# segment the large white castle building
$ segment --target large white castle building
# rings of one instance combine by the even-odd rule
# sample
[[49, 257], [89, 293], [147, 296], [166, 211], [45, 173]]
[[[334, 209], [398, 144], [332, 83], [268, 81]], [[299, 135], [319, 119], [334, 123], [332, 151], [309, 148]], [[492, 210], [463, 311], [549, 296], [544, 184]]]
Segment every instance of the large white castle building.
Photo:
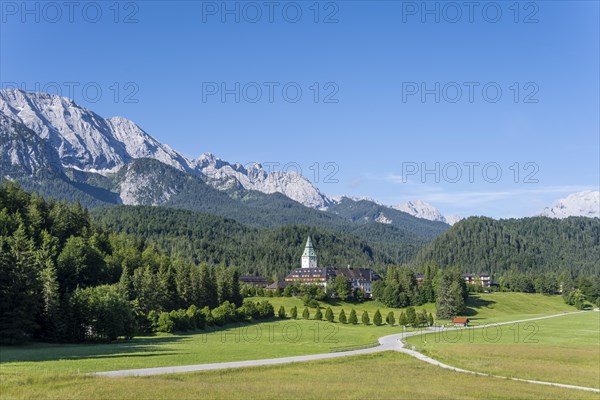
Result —
[[326, 288], [329, 283], [338, 276], [344, 276], [351, 284], [353, 290], [361, 289], [368, 297], [372, 292], [372, 283], [377, 280], [381, 279], [379, 275], [370, 268], [357, 268], [349, 267], [345, 268], [331, 267], [318, 267], [317, 255], [310, 237], [308, 237], [301, 259], [301, 267], [295, 269], [281, 281], [275, 283], [269, 286], [270, 289], [283, 289], [292, 282], [296, 282], [306, 284], [315, 284], [320, 285]]

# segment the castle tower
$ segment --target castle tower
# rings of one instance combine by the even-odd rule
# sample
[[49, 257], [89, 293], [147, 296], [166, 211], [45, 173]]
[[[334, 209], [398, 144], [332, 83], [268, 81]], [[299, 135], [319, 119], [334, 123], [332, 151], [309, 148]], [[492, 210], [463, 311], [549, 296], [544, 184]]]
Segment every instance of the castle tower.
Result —
[[302, 256], [301, 261], [301, 268], [317, 268], [317, 258], [315, 250], [314, 250], [310, 236], [309, 236]]

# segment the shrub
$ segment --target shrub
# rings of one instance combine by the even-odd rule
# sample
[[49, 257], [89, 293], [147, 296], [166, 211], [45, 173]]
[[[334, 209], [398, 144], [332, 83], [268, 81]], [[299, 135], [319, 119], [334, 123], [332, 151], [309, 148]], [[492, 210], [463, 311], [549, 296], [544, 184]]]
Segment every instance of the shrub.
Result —
[[332, 310], [331, 307], [327, 307], [325, 314], [325, 319], [329, 322], [333, 322], [334, 320], [334, 315]]
[[309, 319], [310, 315], [310, 313], [308, 307], [305, 307], [304, 311], [303, 312], [303, 318], [305, 319]]
[[365, 310], [362, 315], [361, 320], [363, 324], [368, 325], [370, 323], [370, 319], [367, 311]]
[[317, 308], [316, 311], [314, 319], [317, 320], [322, 320], [323, 316], [323, 315], [320, 308]]
[[346, 315], [344, 310], [342, 309], [340, 312], [338, 319], [340, 323], [346, 324], [347, 322], [347, 320]]
[[284, 306], [280, 306], [279, 310], [278, 311], [278, 317], [281, 318], [286, 318], [286, 314]]
[[175, 329], [175, 323], [172, 319], [169, 313], [165, 312], [162, 312], [159, 317], [158, 319], [157, 326], [157, 332], [161, 332], [172, 333]]
[[380, 312], [379, 309], [377, 309], [374, 315], [373, 319], [373, 323], [377, 326], [383, 325], [382, 324], [382, 317]]
[[386, 323], [390, 325], [394, 325], [396, 321], [395, 322], [395, 317], [393, 311], [390, 311], [387, 316], [386, 319]]
[[349, 316], [348, 321], [349, 324], [357, 324], [358, 322], [356, 311], [353, 309], [352, 309]]
[[294, 308], [293, 306], [290, 312], [290, 317], [293, 319], [297, 319], [298, 315], [297, 308], [295, 305]]

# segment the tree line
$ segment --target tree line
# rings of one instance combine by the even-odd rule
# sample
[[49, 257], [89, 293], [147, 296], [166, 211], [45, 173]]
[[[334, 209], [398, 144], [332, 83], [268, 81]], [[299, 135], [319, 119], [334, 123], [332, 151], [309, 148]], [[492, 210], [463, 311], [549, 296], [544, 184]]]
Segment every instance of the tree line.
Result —
[[468, 296], [468, 288], [459, 268], [438, 269], [434, 262], [423, 266], [424, 270], [422, 282], [418, 282], [415, 272], [407, 266], [389, 267], [384, 279], [373, 283], [373, 297], [389, 307], [398, 308], [424, 304], [430, 302], [436, 304], [436, 318], [441, 319], [448, 319], [461, 314], [465, 312], [465, 302]]

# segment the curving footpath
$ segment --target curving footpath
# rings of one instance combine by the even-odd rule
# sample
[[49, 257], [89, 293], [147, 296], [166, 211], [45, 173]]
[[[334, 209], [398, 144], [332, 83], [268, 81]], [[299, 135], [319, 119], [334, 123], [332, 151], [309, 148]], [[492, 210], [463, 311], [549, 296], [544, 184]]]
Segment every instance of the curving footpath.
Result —
[[[364, 349], [339, 352], [256, 360], [191, 365], [183, 366], [150, 368], [97, 372], [91, 375], [110, 377], [145, 376], [178, 373], [193, 372], [261, 366], [270, 365], [275, 365], [335, 358], [375, 353], [385, 351], [396, 351], [406, 354], [433, 365], [461, 373], [505, 379], [542, 385], [581, 390], [600, 393], [600, 389], [557, 383], [531, 380], [501, 376], [466, 370], [450, 366], [442, 363], [411, 349], [407, 349], [402, 341], [408, 337], [423, 334], [425, 331], [414, 331], [385, 336], [378, 339], [379, 346]], [[497, 323], [493, 323], [472, 327], [474, 329], [540, 320], [581, 313], [589, 311], [578, 311], [533, 318]], [[443, 328], [427, 328], [426, 333], [433, 333]], [[450, 328], [445, 331], [464, 329], [465, 328]]]

